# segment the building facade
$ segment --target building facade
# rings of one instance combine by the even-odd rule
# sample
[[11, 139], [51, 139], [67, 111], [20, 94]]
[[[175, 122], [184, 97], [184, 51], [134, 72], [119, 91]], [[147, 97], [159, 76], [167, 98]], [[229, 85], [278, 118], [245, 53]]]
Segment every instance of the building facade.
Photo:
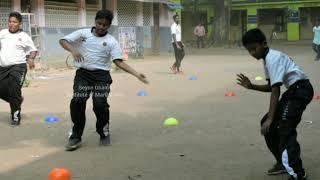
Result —
[[157, 54], [170, 51], [171, 45], [170, 26], [173, 21], [172, 17], [175, 12], [169, 5], [168, 0], [0, 0], [0, 29], [7, 27], [8, 14], [12, 11], [17, 11], [23, 13], [23, 29], [30, 34], [40, 50], [41, 58], [52, 60], [64, 60], [67, 54], [59, 45], [58, 40], [62, 37], [80, 28], [87, 28], [93, 26], [96, 12], [101, 9], [105, 8], [114, 11], [114, 19], [109, 32], [119, 41], [122, 48], [133, 54], [137, 51], [142, 49], [144, 54]]
[[[313, 33], [312, 29], [317, 18], [320, 18], [320, 0], [288, 0], [284, 1], [268, 0], [233, 0], [232, 6], [231, 25], [232, 29], [232, 33], [235, 38], [239, 38], [245, 31], [251, 28], [258, 27], [263, 30], [270, 39], [275, 38], [290, 41], [313, 39]], [[273, 35], [277, 36], [272, 38], [273, 33], [277, 33]], [[239, 33], [239, 28], [241, 30]]]
[[[291, 41], [312, 39], [313, 35], [312, 28], [316, 19], [320, 17], [320, 0], [225, 0], [225, 4], [230, 4], [230, 16], [229, 20], [230, 26], [230, 40], [235, 42], [240, 40], [244, 32], [251, 28], [258, 27], [264, 31], [268, 38], [275, 38], [282, 40]], [[183, 15], [184, 35], [185, 38], [194, 38], [192, 30], [198, 20], [205, 23], [210, 35], [214, 28], [213, 25], [213, 20], [215, 20], [214, 13], [214, 1], [206, 0], [181, 0], [184, 7], [182, 14]], [[186, 19], [193, 19], [189, 17], [197, 17], [196, 20], [186, 22]], [[229, 7], [226, 6], [226, 12]], [[277, 35], [274, 37], [271, 34]]]

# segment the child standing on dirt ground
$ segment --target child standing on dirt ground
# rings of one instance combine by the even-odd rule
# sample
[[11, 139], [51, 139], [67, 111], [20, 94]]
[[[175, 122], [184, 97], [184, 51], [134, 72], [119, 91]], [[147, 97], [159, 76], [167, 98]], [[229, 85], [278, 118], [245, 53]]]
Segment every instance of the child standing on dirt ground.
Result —
[[175, 57], [175, 61], [171, 68], [172, 72], [176, 74], [183, 74], [183, 70], [182, 72], [180, 68], [181, 66], [181, 62], [185, 56], [184, 45], [182, 41], [181, 28], [179, 17], [179, 15], [175, 14], [173, 17], [174, 22], [171, 26], [172, 43], [174, 50]]
[[8, 25], [8, 29], [4, 29], [0, 31], [0, 99], [4, 100], [10, 104], [11, 114], [11, 125], [15, 126], [20, 125], [21, 119], [21, 107], [23, 100], [21, 89], [23, 85], [27, 71], [27, 63], [32, 70], [35, 67], [34, 60], [37, 54], [37, 50], [30, 36], [26, 33], [21, 30], [20, 27], [22, 23], [22, 15], [17, 12], [12, 12], [9, 14]]
[[[297, 140], [297, 133], [296, 129], [301, 120], [301, 117], [307, 105], [311, 102], [314, 93], [313, 88], [307, 77], [297, 64], [285, 53], [275, 50], [269, 48], [266, 41], [266, 37], [260, 29], [251, 29], [245, 33], [242, 39], [243, 44], [251, 55], [258, 60], [262, 59], [266, 77], [268, 84], [260, 85], [252, 84], [248, 77], [242, 74], [237, 74], [238, 78], [237, 77], [238, 84], [248, 89], [264, 92], [271, 92], [269, 111], [263, 118], [261, 122], [261, 133], [265, 138], [267, 146], [274, 156], [277, 162], [274, 167], [268, 170], [267, 174], [272, 175], [280, 174], [286, 172], [290, 175], [289, 180], [307, 180], [307, 175], [303, 167], [301, 158], [300, 157], [300, 146]], [[280, 88], [283, 83], [287, 89], [280, 98]]]
[[71, 151], [75, 150], [81, 146], [82, 139], [81, 139], [85, 125], [86, 119], [85, 113], [87, 100], [92, 92], [93, 110], [97, 118], [96, 125], [96, 131], [100, 137], [100, 145], [104, 146], [111, 144], [109, 126], [109, 106], [107, 99], [112, 81], [110, 74], [111, 65], [113, 61], [118, 67], [134, 76], [144, 83], [149, 83], [143, 74], [137, 72], [123, 61], [122, 52], [119, 44], [115, 38], [108, 33], [108, 30], [111, 25], [113, 18], [113, 13], [108, 10], [101, 10], [97, 12], [95, 19], [95, 26], [91, 28], [83, 29], [78, 30], [66, 36], [60, 40], [61, 46], [72, 54], [76, 62], [75, 66], [77, 67], [73, 88], [73, 97], [70, 104], [70, 112], [72, 121], [74, 125], [66, 146], [66, 151]]
[[320, 17], [319, 20], [318, 18], [314, 27], [313, 26], [314, 37], [312, 47], [313, 49], [316, 53], [315, 61], [319, 61], [320, 59]]

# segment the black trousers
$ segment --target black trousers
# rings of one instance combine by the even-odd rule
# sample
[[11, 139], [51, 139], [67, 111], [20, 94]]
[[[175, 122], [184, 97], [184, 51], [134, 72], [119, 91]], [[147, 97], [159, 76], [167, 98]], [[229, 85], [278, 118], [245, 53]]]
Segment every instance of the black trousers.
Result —
[[179, 42], [178, 43], [181, 49], [178, 49], [175, 43], [173, 43], [173, 45], [175, 56], [175, 61], [174, 65], [178, 68], [180, 68], [181, 64], [181, 62], [183, 59], [185, 55], [184, 49], [182, 44], [183, 43]]
[[102, 138], [106, 135], [104, 131], [105, 126], [108, 131], [109, 123], [109, 105], [107, 101], [107, 98], [110, 91], [110, 87], [112, 80], [109, 71], [99, 70], [91, 71], [81, 68], [76, 71], [76, 74], [74, 80], [73, 90], [74, 94], [70, 104], [70, 109], [71, 117], [73, 124], [72, 133], [70, 138], [81, 138], [85, 125], [86, 121], [86, 117], [85, 113], [86, 109], [86, 102], [92, 93], [93, 106], [93, 110], [95, 114], [97, 119], [96, 124], [96, 131]]
[[200, 48], [204, 48], [204, 36], [197, 36], [197, 47]]
[[11, 65], [13, 66], [5, 67], [1, 67], [0, 65], [0, 99], [2, 99], [10, 104], [11, 112], [11, 114], [19, 110], [21, 110], [21, 106], [23, 99], [21, 89], [23, 85], [27, 71], [27, 66], [24, 62], [23, 64]]
[[[283, 94], [278, 104], [276, 113], [275, 118], [272, 123], [268, 133], [265, 136], [266, 143], [270, 151], [271, 151], [278, 163], [282, 163], [286, 169], [289, 174], [295, 177], [301, 177], [304, 175], [304, 171], [300, 154], [301, 153], [300, 146], [297, 140], [297, 133], [296, 129], [301, 120], [302, 115], [306, 107], [311, 101], [313, 97], [314, 93], [313, 88], [309, 81], [310, 80], [301, 80], [291, 85], [289, 89]], [[267, 118], [268, 114], [266, 114], [261, 121], [261, 125]]]
[[313, 49], [316, 53], [316, 59], [319, 60], [320, 60], [320, 45], [314, 44], [313, 42], [312, 47]]

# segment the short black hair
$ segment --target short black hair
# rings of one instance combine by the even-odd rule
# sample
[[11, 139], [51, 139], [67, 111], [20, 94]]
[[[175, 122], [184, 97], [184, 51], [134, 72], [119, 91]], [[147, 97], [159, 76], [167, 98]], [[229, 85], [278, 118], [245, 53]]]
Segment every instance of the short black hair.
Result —
[[243, 46], [247, 46], [248, 44], [257, 43], [261, 43], [266, 42], [266, 37], [263, 32], [259, 29], [257, 28], [252, 29], [248, 30], [242, 38], [242, 42]]
[[176, 13], [173, 17], [174, 20], [176, 17], [179, 17], [178, 13], [177, 15]]
[[108, 20], [111, 25], [112, 23], [112, 21], [114, 16], [112, 11], [108, 10], [99, 10], [96, 14], [95, 20], [100, 19], [104, 19]]
[[22, 21], [22, 15], [18, 12], [12, 12], [9, 14], [9, 18], [14, 17], [21, 23]]

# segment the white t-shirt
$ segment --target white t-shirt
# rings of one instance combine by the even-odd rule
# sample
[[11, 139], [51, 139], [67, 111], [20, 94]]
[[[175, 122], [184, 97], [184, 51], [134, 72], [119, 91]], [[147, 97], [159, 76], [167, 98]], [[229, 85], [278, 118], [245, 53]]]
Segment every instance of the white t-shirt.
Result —
[[37, 50], [32, 40], [28, 34], [24, 32], [10, 33], [8, 29], [4, 29], [0, 31], [0, 67], [4, 67], [12, 65], [26, 63], [26, 56], [31, 54], [29, 53], [33, 51], [37, 51]]
[[83, 56], [84, 60], [81, 62], [75, 62], [75, 66], [78, 68], [83, 68], [89, 70], [104, 70], [108, 71], [111, 69], [112, 61], [116, 59], [123, 59], [122, 51], [118, 42], [112, 35], [108, 34], [102, 37], [98, 37], [93, 34], [91, 27], [86, 29], [81, 29], [74, 32], [62, 38], [73, 44], [78, 49], [79, 53]]
[[[179, 42], [181, 41], [181, 25], [179, 24], [173, 23], [171, 26], [171, 32], [172, 36], [174, 33], [176, 36], [176, 41]], [[174, 42], [173, 36], [172, 38], [172, 42]]]
[[287, 54], [271, 49], [269, 49], [269, 51], [264, 62], [264, 67], [266, 78], [270, 80], [270, 82], [271, 86], [272, 86], [279, 83], [284, 84], [286, 88], [288, 88], [294, 83], [299, 80], [308, 79], [307, 77], [300, 68]]
[[194, 35], [201, 37], [205, 36], [205, 32], [206, 34], [204, 26], [201, 25], [200, 27], [199, 25], [195, 27], [194, 31]]
[[320, 45], [320, 26], [316, 26], [314, 27], [313, 28], [314, 36], [313, 43], [319, 45]]

